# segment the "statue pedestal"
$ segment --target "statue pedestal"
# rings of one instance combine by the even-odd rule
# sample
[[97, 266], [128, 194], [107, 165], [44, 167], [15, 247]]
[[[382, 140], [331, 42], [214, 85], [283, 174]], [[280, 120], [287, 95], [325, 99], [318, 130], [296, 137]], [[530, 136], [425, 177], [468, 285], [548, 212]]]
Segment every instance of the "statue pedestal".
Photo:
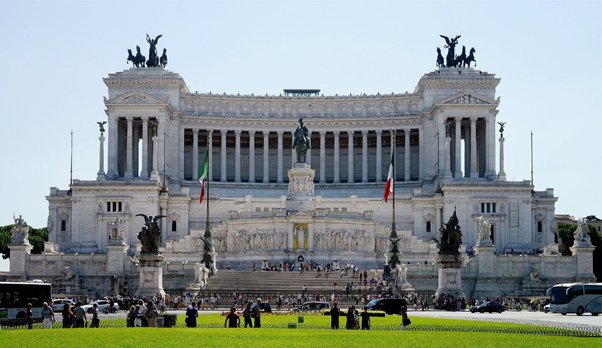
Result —
[[462, 289], [461, 278], [462, 257], [458, 254], [437, 254], [436, 261], [439, 266], [438, 275], [438, 287], [435, 296], [437, 297], [441, 295], [450, 295], [456, 298], [465, 297], [464, 293]]
[[135, 296], [149, 298], [158, 294], [165, 295], [165, 292], [163, 288], [162, 268], [164, 257], [160, 254], [140, 254], [139, 259], [139, 269], [140, 275], [138, 288]]
[[27, 241], [27, 244], [13, 245], [9, 245], [10, 251], [10, 259], [9, 257], [10, 265], [10, 276], [27, 276], [26, 267], [27, 262], [33, 246]]
[[295, 163], [293, 168], [288, 170], [289, 183], [288, 188], [288, 194], [286, 204], [286, 211], [307, 211], [314, 210], [314, 184], [315, 170], [311, 169], [309, 164], [305, 163]]
[[124, 261], [127, 256], [127, 251], [128, 247], [125, 243], [116, 244], [110, 243], [112, 244], [107, 245], [107, 264], [106, 269], [108, 274], [113, 275], [119, 275], [124, 273]]

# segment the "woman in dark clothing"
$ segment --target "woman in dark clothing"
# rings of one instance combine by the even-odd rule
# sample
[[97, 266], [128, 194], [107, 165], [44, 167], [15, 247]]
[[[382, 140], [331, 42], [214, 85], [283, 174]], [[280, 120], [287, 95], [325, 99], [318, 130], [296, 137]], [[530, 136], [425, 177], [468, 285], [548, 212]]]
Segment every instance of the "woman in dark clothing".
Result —
[[71, 306], [67, 303], [65, 303], [62, 312], [62, 316], [63, 320], [62, 322], [63, 326], [61, 327], [66, 328], [72, 328], [74, 321], [75, 314], [74, 313], [71, 308]]

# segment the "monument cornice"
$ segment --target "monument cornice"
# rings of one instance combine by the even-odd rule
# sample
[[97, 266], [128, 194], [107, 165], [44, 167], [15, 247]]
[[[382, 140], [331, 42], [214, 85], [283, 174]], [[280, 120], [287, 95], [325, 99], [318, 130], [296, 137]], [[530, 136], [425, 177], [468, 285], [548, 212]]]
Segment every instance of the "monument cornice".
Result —
[[116, 89], [145, 90], [149, 89], [158, 90], [164, 90], [177, 89], [183, 94], [188, 94], [190, 93], [182, 77], [178, 74], [169, 71], [163, 68], [130, 68], [130, 69], [111, 74], [102, 80], [109, 89]]

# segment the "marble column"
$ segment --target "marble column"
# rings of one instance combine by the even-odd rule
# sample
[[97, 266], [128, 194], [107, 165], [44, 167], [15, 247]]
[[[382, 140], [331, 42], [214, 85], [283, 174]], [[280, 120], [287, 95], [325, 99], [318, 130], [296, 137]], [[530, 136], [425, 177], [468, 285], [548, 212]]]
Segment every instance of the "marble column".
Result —
[[277, 183], [283, 183], [283, 131], [278, 129], [277, 134], [278, 138], [277, 145]]
[[368, 181], [368, 130], [362, 130], [362, 183], [367, 183]]
[[311, 168], [312, 149], [311, 143], [312, 144], [311, 140], [312, 132], [310, 131], [308, 131], [309, 149], [307, 150], [306, 159], [306, 163], [310, 165]]
[[353, 141], [354, 137], [354, 131], [348, 131], [348, 183], [354, 183], [354, 143]]
[[207, 140], [208, 156], [209, 156], [208, 161], [208, 180], [211, 181], [213, 180], [213, 174], [212, 176], [213, 170], [213, 153], [212, 136], [213, 130], [208, 130]]
[[227, 180], [226, 169], [227, 171], [226, 154], [227, 146], [226, 142], [227, 134], [227, 130], [220, 130], [221, 140], [221, 153], [220, 164], [221, 168], [220, 179], [221, 182], [226, 182]]
[[470, 178], [478, 178], [477, 157], [477, 153], [476, 130], [476, 123], [477, 119], [475, 117], [471, 117], [470, 120]]
[[486, 142], [486, 177], [489, 179], [496, 179], [495, 156], [495, 126], [494, 117], [490, 116], [486, 118], [486, 130], [485, 134]]
[[410, 181], [411, 176], [409, 175], [411, 174], [410, 169], [410, 134], [411, 130], [406, 128], [405, 130], [404, 128], [404, 181]]
[[185, 149], [185, 142], [184, 144], [185, 137], [185, 133], [186, 129], [185, 127], [181, 125], [180, 128], [179, 134], [178, 149], [178, 158], [179, 166], [178, 164], [179, 171], [179, 175], [178, 175], [180, 183], [181, 182], [183, 182], [185, 177], [184, 175]]
[[[294, 166], [297, 161], [296, 151], [294, 147], [291, 146], [291, 162], [291, 167], [289, 168], [294, 168]], [[292, 131], [291, 134], [291, 144], [292, 146], [292, 144], [294, 140], [294, 131]]]
[[133, 178], [133, 117], [127, 117], [127, 134], [126, 157], [126, 165], [125, 178]]
[[198, 175], [199, 170], [198, 151], [198, 136], [199, 130], [197, 129], [192, 129], [193, 133], [192, 154], [192, 177], [194, 181], [198, 181], [199, 177]]
[[320, 177], [319, 182], [321, 183], [325, 183], [326, 181], [326, 164], [325, 166], [326, 160], [325, 142], [326, 132], [322, 130], [320, 132], [319, 130], [320, 138]]
[[470, 127], [464, 127], [464, 131], [463, 129], [465, 142], [464, 153], [464, 176], [469, 178], [470, 174], [470, 157], [471, 159], [470, 151]]
[[397, 165], [396, 142], [396, 129], [394, 129], [390, 131], [390, 150], [391, 154], [395, 154], [393, 159], [395, 163], [393, 167], [394, 172], [393, 173], [393, 181], [397, 181], [396, 173], [397, 171]]
[[334, 133], [334, 183], [340, 183], [340, 160], [339, 137], [340, 131], [336, 130], [332, 133]]
[[108, 159], [107, 168], [108, 166], [107, 176], [110, 180], [118, 176], [118, 168], [117, 164], [118, 158], [118, 148], [119, 144], [118, 139], [118, 118], [114, 117], [109, 117], [108, 124], [108, 136], [109, 140], [108, 145]]
[[104, 169], [104, 142], [105, 138], [104, 136], [104, 132], [101, 132], [99, 139], [100, 144], [99, 147], [99, 170], [97, 174], [97, 181], [102, 181], [106, 180]]
[[450, 164], [451, 164], [451, 149], [450, 151], [451, 143], [451, 137], [447, 136], [445, 139], [445, 166], [444, 177], [450, 178], [452, 176]]
[[454, 177], [458, 178], [462, 178], [461, 157], [461, 125], [462, 117], [456, 117], [455, 120], [455, 161], [454, 159], [455, 166]]
[[157, 151], [158, 137], [155, 135], [153, 135], [152, 140], [153, 152], [152, 165], [150, 177], [150, 180], [154, 181], [159, 182], [160, 180], [159, 174], [157, 169], [158, 163], [158, 149]]
[[424, 135], [423, 128], [421, 127], [419, 128], [418, 129], [418, 135], [419, 139], [418, 140], [419, 145], [418, 151], [419, 149], [419, 161], [418, 166], [419, 172], [418, 177], [419, 175], [419, 180], [423, 180], [424, 178]]
[[142, 162], [140, 174], [140, 177], [145, 179], [149, 177], [148, 150], [149, 144], [148, 129], [148, 125], [149, 117], [142, 117]]
[[442, 178], [445, 174], [446, 160], [446, 156], [445, 151], [448, 149], [446, 145], [446, 123], [445, 125], [446, 120], [445, 118], [441, 118], [438, 123], [438, 175]]
[[248, 182], [250, 183], [254, 183], [255, 181], [255, 131], [249, 131], [249, 167]]
[[378, 129], [377, 131], [376, 129], [376, 175], [375, 182], [380, 183], [378, 182], [382, 182], [382, 130]]
[[264, 131], [263, 134], [263, 183], [269, 183], [269, 131]]
[[498, 180], [501, 181], [506, 181], [506, 174], [504, 168], [504, 140], [503, 133], [500, 132], [499, 142], [500, 144], [499, 156], [500, 156], [499, 160], [500, 168], [498, 175]]
[[241, 165], [240, 167], [241, 153], [240, 142], [241, 134], [241, 130], [235, 130], [235, 180], [233, 180], [237, 183], [241, 182]]
[[136, 119], [133, 123], [133, 146], [132, 150], [133, 150], [132, 156], [133, 162], [132, 173], [133, 177], [139, 177], [139, 165], [140, 167], [139, 158], [139, 143], [140, 135], [139, 133], [140, 131], [136, 121]]

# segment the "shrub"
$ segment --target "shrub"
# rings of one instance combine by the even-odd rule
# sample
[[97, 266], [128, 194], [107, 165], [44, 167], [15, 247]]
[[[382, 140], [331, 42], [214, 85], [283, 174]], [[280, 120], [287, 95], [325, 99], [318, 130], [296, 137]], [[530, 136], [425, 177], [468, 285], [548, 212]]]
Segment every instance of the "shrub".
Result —
[[173, 327], [176, 325], [177, 319], [177, 315], [173, 314], [160, 314], [159, 317], [162, 317], [164, 321], [163, 327]]

